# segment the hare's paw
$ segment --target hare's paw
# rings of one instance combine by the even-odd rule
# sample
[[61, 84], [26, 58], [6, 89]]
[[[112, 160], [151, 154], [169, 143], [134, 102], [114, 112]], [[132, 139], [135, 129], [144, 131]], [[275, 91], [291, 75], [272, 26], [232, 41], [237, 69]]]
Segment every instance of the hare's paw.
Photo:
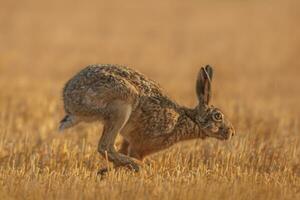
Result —
[[97, 174], [98, 176], [102, 176], [106, 175], [109, 171], [107, 167], [103, 168], [100, 168], [102, 169], [98, 170]]

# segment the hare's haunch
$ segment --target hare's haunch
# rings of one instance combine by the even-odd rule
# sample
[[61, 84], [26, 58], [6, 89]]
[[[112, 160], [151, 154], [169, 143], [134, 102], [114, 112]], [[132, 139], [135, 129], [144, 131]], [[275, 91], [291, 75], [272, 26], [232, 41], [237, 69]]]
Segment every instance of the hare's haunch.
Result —
[[[222, 140], [228, 139], [235, 133], [234, 128], [219, 109], [209, 105], [211, 97], [211, 83], [213, 75], [213, 70], [211, 66], [202, 67], [199, 72], [196, 83], [196, 91], [199, 103], [195, 108], [191, 109], [179, 105], [170, 99], [162, 90], [159, 85], [142, 74], [128, 67], [117, 65], [103, 65], [99, 64], [88, 66], [81, 71], [66, 83], [63, 92], [64, 107], [67, 114], [61, 121], [60, 130], [64, 130], [77, 124], [82, 121], [86, 122], [100, 120], [104, 125], [103, 132], [98, 145], [98, 151], [110, 161], [114, 163], [115, 167], [126, 166], [135, 171], [139, 171], [139, 167], [131, 158], [141, 160], [147, 155], [169, 147], [177, 142], [190, 139], [212, 137]], [[124, 140], [118, 152], [114, 146], [116, 138], [119, 132]]]

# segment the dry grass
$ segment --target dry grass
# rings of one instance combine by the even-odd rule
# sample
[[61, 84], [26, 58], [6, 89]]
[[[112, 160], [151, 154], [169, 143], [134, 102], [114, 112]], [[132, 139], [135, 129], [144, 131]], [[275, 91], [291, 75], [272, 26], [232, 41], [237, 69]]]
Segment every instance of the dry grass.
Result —
[[[195, 0], [183, 1], [161, 1], [109, 2], [91, 1], [83, 3], [72, 1], [18, 1], [2, 0], [0, 10], [0, 191], [0, 199], [294, 199], [300, 199], [300, 139], [299, 135], [300, 89], [299, 75], [300, 71], [300, 25], [300, 5], [298, 0], [248, 1], [231, 0], [199, 1]], [[112, 172], [103, 180], [96, 176], [96, 171], [107, 163], [96, 152], [97, 141], [101, 133], [101, 126], [97, 124], [79, 126], [62, 135], [58, 134], [56, 130], [58, 122], [63, 116], [61, 92], [64, 82], [81, 68], [90, 63], [116, 63], [129, 64], [159, 82], [171, 96], [180, 103], [190, 106], [197, 104], [194, 92], [195, 73], [202, 64], [209, 63], [217, 67], [214, 85], [214, 104], [222, 108], [232, 120], [238, 132], [237, 136], [227, 142], [222, 142], [211, 139], [186, 142], [150, 157], [152, 161], [145, 165], [140, 173], [134, 174], [124, 170]]]

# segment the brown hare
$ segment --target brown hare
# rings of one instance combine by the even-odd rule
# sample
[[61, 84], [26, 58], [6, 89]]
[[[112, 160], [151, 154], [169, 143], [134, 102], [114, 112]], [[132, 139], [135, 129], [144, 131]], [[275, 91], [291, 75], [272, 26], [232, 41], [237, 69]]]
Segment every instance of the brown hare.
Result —
[[[234, 128], [219, 109], [209, 105], [211, 97], [211, 83], [213, 75], [213, 69], [208, 65], [200, 69], [196, 83], [196, 91], [199, 103], [196, 107], [192, 109], [179, 105], [166, 96], [158, 84], [136, 71], [125, 66], [107, 64], [107, 65], [98, 64], [88, 66], [81, 71], [66, 83], [63, 92], [64, 107], [67, 114], [61, 121], [59, 129], [62, 130], [69, 128], [81, 122], [87, 122], [99, 120], [104, 124], [103, 132], [98, 145], [98, 150], [102, 156], [107, 157], [109, 161], [113, 162], [115, 167], [126, 166], [132, 170], [139, 171], [139, 165], [132, 158], [141, 160], [146, 156], [150, 154], [167, 148], [180, 141], [199, 138], [213, 137], [222, 140], [227, 140], [235, 133]], [[123, 139], [120, 149], [117, 151], [114, 144], [117, 136], [120, 133]], [[108, 169], [102, 169], [98, 173], [104, 173]]]

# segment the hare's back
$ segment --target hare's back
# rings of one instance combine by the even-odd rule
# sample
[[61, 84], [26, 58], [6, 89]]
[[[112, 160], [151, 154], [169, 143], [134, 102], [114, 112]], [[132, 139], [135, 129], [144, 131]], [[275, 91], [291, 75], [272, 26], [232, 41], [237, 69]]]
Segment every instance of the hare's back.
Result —
[[99, 71], [119, 77], [127, 81], [131, 84], [139, 91], [140, 95], [149, 96], [161, 96], [163, 93], [159, 84], [152, 80], [147, 77], [141, 73], [133, 69], [126, 66], [118, 65], [113, 65], [107, 64], [109, 65], [92, 65], [91, 68], [96, 70], [98, 69]]
[[157, 84], [140, 73], [134, 70], [124, 66], [114, 65], [90, 65], [82, 70], [71, 79], [67, 83], [64, 89], [63, 95], [66, 112], [79, 115], [88, 115], [95, 114], [105, 108], [107, 104], [115, 100], [121, 100], [129, 103], [136, 104], [139, 96], [156, 95], [161, 95], [160, 87]]

